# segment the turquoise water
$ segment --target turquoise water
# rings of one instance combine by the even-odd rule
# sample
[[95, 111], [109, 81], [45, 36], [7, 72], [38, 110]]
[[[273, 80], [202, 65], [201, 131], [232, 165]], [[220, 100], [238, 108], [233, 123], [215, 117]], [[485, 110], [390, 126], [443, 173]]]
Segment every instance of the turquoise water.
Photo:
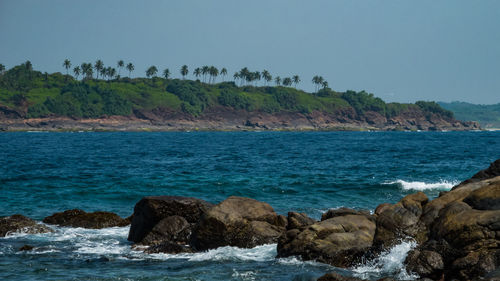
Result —
[[[394, 203], [407, 194], [422, 190], [431, 197], [472, 175], [500, 157], [500, 132], [314, 132], [187, 132], [179, 133], [0, 133], [0, 216], [20, 213], [38, 220], [55, 212], [78, 207], [87, 211], [105, 210], [129, 217], [136, 202], [146, 195], [177, 195], [197, 197], [216, 203], [232, 195], [245, 196], [268, 202], [281, 214], [291, 211], [305, 212], [316, 218], [329, 208], [345, 207], [372, 209], [384, 202]], [[87, 280], [279, 280], [310, 280], [336, 268], [313, 262], [302, 262], [294, 258], [275, 259], [275, 245], [266, 245], [252, 249], [223, 248], [203, 253], [188, 255], [147, 255], [131, 250], [126, 238], [128, 231], [126, 227], [97, 230], [87, 230], [75, 228], [57, 228], [56, 233], [35, 235], [18, 234], [0, 239], [0, 279]], [[388, 274], [398, 275], [401, 263], [390, 264], [386, 261], [370, 261], [344, 273], [373, 278]], [[401, 245], [386, 255], [403, 255], [410, 245]], [[21, 253], [16, 250], [25, 243], [36, 246], [35, 250]]]

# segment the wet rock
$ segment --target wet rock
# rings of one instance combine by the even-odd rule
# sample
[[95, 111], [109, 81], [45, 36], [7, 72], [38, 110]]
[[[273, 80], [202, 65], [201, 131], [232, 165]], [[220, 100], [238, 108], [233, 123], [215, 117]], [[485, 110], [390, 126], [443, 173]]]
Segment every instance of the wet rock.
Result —
[[112, 227], [120, 227], [128, 225], [130, 223], [128, 221], [113, 213], [107, 212], [96, 212], [88, 213], [82, 210], [78, 209], [73, 209], [71, 210], [67, 210], [63, 212], [54, 213], [54, 214], [43, 219], [44, 223], [62, 226], [73, 227], [79, 227], [93, 229], [98, 229]]
[[287, 230], [293, 229], [297, 229], [316, 223], [316, 220], [313, 219], [307, 216], [305, 213], [290, 212], [288, 213], [287, 222]]
[[339, 267], [347, 267], [352, 265], [358, 261], [371, 248], [375, 232], [375, 222], [364, 215], [350, 215], [339, 216], [315, 223], [300, 230], [296, 229], [289, 230], [278, 241], [278, 257], [299, 256], [306, 260], [314, 260], [330, 264]]
[[156, 244], [146, 249], [145, 252], [150, 254], [155, 253], [167, 253], [171, 254], [186, 253], [193, 253], [194, 251], [192, 248], [187, 245], [180, 244], [175, 242], [167, 241], [163, 241], [162, 243]]
[[225, 246], [235, 246], [245, 248], [249, 248], [264, 244], [275, 243], [280, 235], [285, 231], [286, 225], [286, 218], [277, 215], [269, 204], [248, 198], [232, 196], [207, 211], [195, 228], [192, 243], [196, 250], [205, 250]]
[[326, 212], [322, 214], [321, 221], [340, 216], [351, 215], [364, 215], [370, 218], [371, 218], [369, 211], [365, 210], [360, 211], [348, 208], [342, 207], [343, 208], [335, 209], [330, 209]]
[[438, 253], [434, 251], [425, 250], [421, 251], [420, 250], [416, 250], [409, 253], [408, 257], [406, 258], [407, 270], [409, 270], [416, 273], [420, 276], [424, 276], [429, 277], [435, 280], [440, 280], [443, 276], [444, 263], [442, 256]]
[[17, 250], [20, 251], [29, 251], [35, 248], [33, 247], [35, 246], [27, 245], [28, 244], [24, 245]]
[[493, 182], [493, 183], [475, 190], [468, 195], [463, 201], [475, 209], [480, 210], [500, 210], [500, 182]]
[[317, 281], [364, 281], [364, 279], [357, 278], [355, 277], [343, 276], [339, 274], [334, 272], [331, 272], [324, 275], [317, 279]]
[[400, 240], [409, 237], [415, 238], [418, 242], [426, 240], [427, 228], [418, 222], [423, 212], [423, 207], [427, 204], [428, 200], [427, 196], [422, 191], [405, 197], [399, 202], [390, 206], [384, 205], [377, 208], [376, 213], [378, 213], [376, 220], [377, 227], [374, 242], [375, 246], [380, 250], [384, 250], [400, 242]]
[[14, 215], [0, 218], [0, 237], [4, 237], [9, 234], [19, 232], [32, 234], [52, 232], [54, 231], [52, 229], [44, 225], [40, 224], [33, 220], [29, 218], [19, 214]]
[[202, 215], [206, 213], [213, 205], [205, 201], [194, 198], [174, 196], [155, 196], [153, 197], [145, 197], [138, 202], [135, 207], [130, 230], [128, 237], [128, 241], [141, 242], [157, 223], [163, 219], [172, 216], [182, 216], [188, 223], [193, 224], [197, 223]]
[[178, 243], [187, 244], [190, 238], [192, 229], [191, 224], [188, 223], [186, 219], [180, 216], [170, 216], [159, 221], [147, 235], [141, 240], [140, 244], [147, 245], [155, 245], [167, 241]]

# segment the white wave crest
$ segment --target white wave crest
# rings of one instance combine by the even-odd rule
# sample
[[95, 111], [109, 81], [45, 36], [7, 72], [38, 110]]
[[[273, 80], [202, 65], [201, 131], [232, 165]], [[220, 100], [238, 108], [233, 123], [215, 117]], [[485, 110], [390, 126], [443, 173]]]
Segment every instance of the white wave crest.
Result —
[[151, 257], [159, 259], [186, 259], [189, 261], [260, 261], [258, 262], [267, 261], [273, 261], [276, 255], [277, 255], [276, 244], [267, 244], [265, 245], [257, 246], [253, 248], [241, 248], [228, 246], [210, 250], [205, 252], [196, 253], [174, 254], [151, 254]]
[[396, 245], [387, 251], [382, 253], [376, 258], [352, 269], [355, 276], [364, 279], [369, 279], [375, 277], [379, 278], [385, 276], [396, 276], [398, 280], [414, 280], [419, 277], [407, 273], [405, 268], [404, 261], [410, 250], [414, 249], [417, 244], [414, 240], [409, 240]]
[[458, 184], [460, 182], [454, 181], [448, 181], [444, 180], [437, 182], [429, 183], [418, 181], [409, 181], [399, 180], [398, 178], [398, 180], [385, 183], [386, 184], [395, 184], [399, 185], [402, 189], [407, 190], [416, 190], [420, 191], [427, 190], [449, 190], [454, 186]]

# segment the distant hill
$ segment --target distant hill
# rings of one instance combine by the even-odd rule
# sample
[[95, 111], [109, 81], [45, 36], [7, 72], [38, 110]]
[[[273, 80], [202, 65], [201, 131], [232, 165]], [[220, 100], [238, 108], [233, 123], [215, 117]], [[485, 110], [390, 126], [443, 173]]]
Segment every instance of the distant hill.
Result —
[[500, 128], [500, 103], [491, 105], [482, 105], [474, 104], [463, 102], [453, 102], [449, 103], [443, 102], [438, 102], [439, 105], [444, 108], [453, 112], [456, 119], [466, 121], [478, 121], [483, 128]]
[[278, 81], [276, 86], [267, 86], [268, 82], [253, 81], [247, 72], [239, 71], [248, 78], [233, 81], [215, 83], [215, 76], [206, 82], [183, 79], [168, 79], [157, 77], [152, 73], [147, 73], [148, 78], [132, 78], [103, 73], [98, 77], [90, 72], [81, 80], [59, 73], [44, 73], [33, 70], [30, 61], [0, 73], [0, 130], [62, 129], [139, 130], [145, 129], [158, 130], [189, 130], [196, 129], [219, 130], [246, 130], [251, 129], [292, 130], [477, 130], [477, 123], [456, 121], [452, 112], [444, 109], [435, 102], [419, 101], [413, 104], [387, 103], [370, 93], [353, 91], [339, 92], [333, 90], [325, 83], [314, 92], [310, 93], [291, 87], [291, 78], [282, 78], [286, 86]]

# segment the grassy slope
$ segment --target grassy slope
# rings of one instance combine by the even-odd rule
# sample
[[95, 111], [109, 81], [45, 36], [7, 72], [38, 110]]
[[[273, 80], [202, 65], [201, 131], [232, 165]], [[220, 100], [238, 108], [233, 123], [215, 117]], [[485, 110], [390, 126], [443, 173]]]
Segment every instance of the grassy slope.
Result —
[[336, 92], [328, 88], [313, 94], [289, 87], [271, 87], [237, 86], [232, 82], [226, 82], [210, 85], [198, 81], [155, 78], [151, 79], [141, 78], [123, 78], [110, 81], [91, 79], [82, 81], [57, 73], [49, 74], [31, 70], [23, 63], [0, 75], [0, 104], [26, 112], [26, 117], [66, 116], [86, 118], [93, 118], [105, 115], [130, 115], [135, 110], [166, 109], [172, 111], [182, 111], [197, 116], [211, 108], [223, 106], [232, 108], [273, 113], [281, 111], [308, 113], [318, 111], [333, 113], [341, 109], [352, 108], [361, 116], [367, 111], [375, 111], [387, 117], [392, 117], [410, 109], [438, 113], [447, 117], [452, 116], [451, 112], [444, 110], [433, 102], [420, 102], [413, 104], [385, 103], [379, 98], [365, 92], [348, 91], [344, 93]]
[[491, 105], [479, 105], [463, 102], [450, 102], [452, 103], [439, 102], [440, 106], [448, 110], [452, 111], [457, 119], [462, 120], [467, 120], [476, 121], [480, 123], [482, 127], [489, 128], [500, 128], [500, 103]]

